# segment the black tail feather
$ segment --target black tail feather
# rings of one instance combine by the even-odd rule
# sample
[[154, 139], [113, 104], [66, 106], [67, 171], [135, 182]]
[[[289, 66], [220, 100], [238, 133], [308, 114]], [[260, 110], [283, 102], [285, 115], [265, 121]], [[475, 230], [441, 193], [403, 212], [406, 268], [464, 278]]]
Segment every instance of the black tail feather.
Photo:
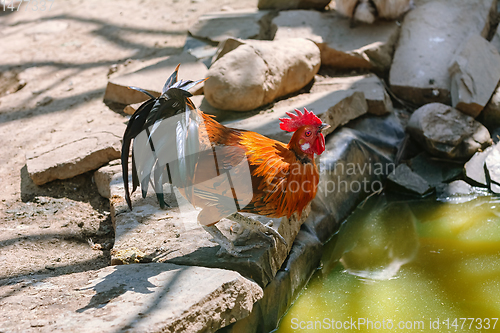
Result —
[[[154, 187], [161, 207], [169, 206], [165, 202], [162, 188], [164, 168], [153, 166], [154, 170], [149, 170], [148, 176], [140, 180], [137, 171], [137, 167], [132, 147], [132, 192], [129, 191], [128, 168], [128, 159], [132, 142], [142, 131], [147, 130], [148, 138], [150, 135], [148, 129], [155, 124], [158, 120], [166, 119], [180, 113], [186, 112], [186, 110], [195, 110], [196, 108], [189, 98], [193, 95], [187, 91], [196, 85], [206, 80], [206, 79], [195, 81], [177, 81], [179, 65], [167, 80], [162, 90], [162, 95], [156, 99], [151, 93], [143, 89], [135, 87], [128, 87], [142, 92], [151, 98], [143, 103], [132, 116], [129, 121], [123, 136], [121, 159], [124, 186], [125, 190], [125, 198], [130, 209], [132, 209], [132, 205], [130, 196], [137, 188], [140, 184], [142, 192], [142, 196], [145, 197], [148, 190], [151, 171], [154, 171]], [[151, 137], [149, 143], [154, 155], [155, 151]]]
[[[130, 149], [132, 139], [136, 137], [143, 129], [145, 123], [149, 115], [155, 99], [150, 99], [142, 104], [131, 117], [128, 123], [123, 137], [121, 157], [122, 168], [122, 172], [124, 184], [125, 192], [125, 197], [128, 205], [131, 210], [132, 206], [130, 196], [128, 178], [128, 160]], [[133, 172], [135, 168], [135, 164], [133, 160]]]

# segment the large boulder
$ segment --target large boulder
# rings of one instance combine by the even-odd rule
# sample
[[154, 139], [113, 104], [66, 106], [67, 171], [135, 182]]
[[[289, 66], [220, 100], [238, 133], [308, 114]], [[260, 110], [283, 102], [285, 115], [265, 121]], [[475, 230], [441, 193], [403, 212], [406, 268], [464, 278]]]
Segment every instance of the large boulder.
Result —
[[410, 118], [407, 129], [411, 136], [419, 142], [428, 153], [440, 157], [459, 160], [467, 160], [477, 151], [491, 145], [492, 141], [489, 133], [487, 129], [473, 118], [449, 106], [438, 103], [431, 103], [421, 107], [414, 112]]
[[204, 92], [207, 100], [212, 106], [223, 110], [248, 111], [269, 103], [280, 97], [294, 92], [302, 88], [310, 82], [318, 71], [320, 66], [320, 52], [317, 46], [311, 41], [304, 39], [286, 39], [278, 41], [246, 41], [221, 57], [212, 65], [207, 75], [211, 78], [205, 82]]
[[400, 37], [391, 68], [389, 80], [393, 92], [400, 97], [420, 106], [433, 101], [451, 105], [449, 65], [454, 53], [465, 38], [472, 34], [485, 37], [489, 33], [492, 18], [496, 17], [496, 0], [480, 0], [476, 1], [464, 0], [436, 0], [417, 3], [416, 8], [407, 13], [403, 21]]
[[483, 109], [490, 99], [500, 79], [500, 55], [493, 45], [479, 35], [471, 35], [461, 46], [455, 55], [449, 69], [451, 77], [451, 91], [452, 105], [459, 110], [473, 117], [477, 117]]
[[351, 28], [349, 19], [341, 16], [333, 11], [322, 12], [303, 10], [282, 11], [272, 22], [272, 29], [276, 31], [274, 40], [280, 40], [286, 38], [306, 38], [315, 42], [321, 50], [321, 64], [339, 68], [357, 68], [370, 69], [383, 72], [390, 68], [395, 45], [399, 35], [400, 28], [396, 22], [382, 21], [375, 25], [362, 25], [355, 28]]

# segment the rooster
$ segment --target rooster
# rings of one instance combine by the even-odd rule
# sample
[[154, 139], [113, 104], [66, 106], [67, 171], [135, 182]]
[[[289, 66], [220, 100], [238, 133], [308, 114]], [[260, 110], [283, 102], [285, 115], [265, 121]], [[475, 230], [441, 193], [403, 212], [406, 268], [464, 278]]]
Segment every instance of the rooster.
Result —
[[194, 206], [202, 209], [196, 219], [221, 247], [219, 254], [225, 252], [233, 256], [245, 256], [241, 253], [257, 246], [254, 245], [236, 246], [214, 225], [225, 217], [246, 228], [265, 235], [275, 245], [274, 236], [286, 245], [286, 241], [274, 228], [239, 213], [243, 212], [257, 214], [273, 218], [290, 217], [296, 212], [299, 216], [316, 194], [319, 177], [314, 158], [325, 150], [325, 140], [321, 130], [328, 128], [316, 115], [304, 108], [304, 112], [295, 109], [296, 113], [287, 112], [288, 117], [280, 118], [280, 129], [294, 133], [289, 143], [285, 144], [250, 131], [229, 128], [217, 122], [213, 116], [204, 113], [196, 108], [190, 99], [191, 95], [188, 90], [204, 80], [192, 81], [177, 81], [178, 66], [165, 83], [161, 96], [156, 98], [140, 88], [130, 87], [148, 94], [150, 99], [143, 103], [131, 117], [123, 137], [121, 158], [126, 201], [131, 210], [132, 206], [129, 192], [128, 163], [130, 148], [133, 139], [132, 156], [132, 193], [140, 184], [143, 197], [147, 194], [149, 183], [154, 187], [160, 206], [165, 207], [163, 184], [168, 183], [176, 186], [181, 194]]

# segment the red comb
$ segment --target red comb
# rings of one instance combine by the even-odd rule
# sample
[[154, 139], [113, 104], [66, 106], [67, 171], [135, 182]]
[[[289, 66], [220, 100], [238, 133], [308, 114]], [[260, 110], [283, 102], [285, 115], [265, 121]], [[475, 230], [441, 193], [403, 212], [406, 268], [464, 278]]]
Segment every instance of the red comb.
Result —
[[304, 113], [295, 108], [297, 115], [290, 112], [285, 113], [291, 118], [280, 118], [280, 128], [285, 131], [289, 132], [293, 132], [303, 126], [310, 125], [316, 125], [318, 126], [322, 124], [322, 122], [314, 113], [309, 111], [304, 107]]

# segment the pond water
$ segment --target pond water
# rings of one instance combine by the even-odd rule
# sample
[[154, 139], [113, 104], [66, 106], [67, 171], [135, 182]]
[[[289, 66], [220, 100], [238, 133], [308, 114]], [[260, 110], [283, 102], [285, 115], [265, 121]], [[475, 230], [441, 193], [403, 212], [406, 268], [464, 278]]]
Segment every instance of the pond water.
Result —
[[276, 332], [340, 332], [344, 331], [373, 332], [399, 331], [404, 332], [500, 332], [500, 198], [479, 192], [471, 196], [459, 199], [447, 198], [410, 201], [385, 196], [373, 197], [358, 207], [340, 228], [338, 233], [325, 245], [321, 268], [316, 272], [282, 320]]

